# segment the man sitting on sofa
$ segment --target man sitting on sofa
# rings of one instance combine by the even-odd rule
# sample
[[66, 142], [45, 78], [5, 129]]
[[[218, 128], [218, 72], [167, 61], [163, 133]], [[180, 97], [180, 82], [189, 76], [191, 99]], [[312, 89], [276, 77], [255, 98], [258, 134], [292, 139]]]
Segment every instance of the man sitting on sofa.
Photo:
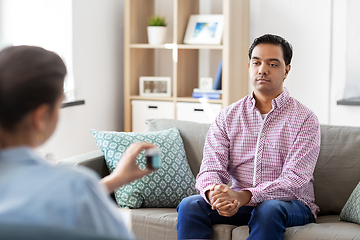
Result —
[[[206, 140], [201, 168], [197, 178], [196, 186], [201, 194], [185, 198], [178, 206], [178, 221], [177, 225], [178, 239], [210, 239], [211, 235], [212, 225], [216, 224], [249, 225], [249, 239], [282, 239], [287, 227], [302, 225], [315, 222], [319, 208], [314, 204], [313, 174], [320, 148], [320, 127], [317, 117], [312, 111], [290, 96], [288, 91], [282, 87], [291, 67], [292, 47], [286, 40], [279, 36], [267, 34], [255, 39], [249, 50], [249, 73], [254, 89], [253, 93], [222, 110], [210, 127]], [[232, 178], [232, 188], [226, 186]]]

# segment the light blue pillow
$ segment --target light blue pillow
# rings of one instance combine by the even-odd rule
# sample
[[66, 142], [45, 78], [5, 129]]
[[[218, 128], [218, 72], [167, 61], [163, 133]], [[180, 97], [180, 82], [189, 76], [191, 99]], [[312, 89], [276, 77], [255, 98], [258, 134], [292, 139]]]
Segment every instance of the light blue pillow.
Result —
[[[132, 132], [113, 132], [90, 130], [98, 146], [104, 154], [106, 163], [111, 173], [114, 170], [126, 149], [133, 143], [138, 142], [148, 142], [153, 144], [161, 150], [162, 163], [162, 167], [154, 172], [116, 190], [115, 191], [115, 197], [118, 205], [123, 208], [158, 207], [176, 207], [183, 198], [197, 193], [195, 186], [195, 179], [190, 169], [186, 156], [182, 139], [177, 128], [171, 128], [171, 129], [153, 132], [136, 133]], [[141, 169], [145, 169], [146, 165], [144, 151], [137, 157], [137, 163]]]
[[340, 214], [340, 220], [345, 221], [352, 222], [360, 224], [360, 181], [353, 191], [343, 208]]

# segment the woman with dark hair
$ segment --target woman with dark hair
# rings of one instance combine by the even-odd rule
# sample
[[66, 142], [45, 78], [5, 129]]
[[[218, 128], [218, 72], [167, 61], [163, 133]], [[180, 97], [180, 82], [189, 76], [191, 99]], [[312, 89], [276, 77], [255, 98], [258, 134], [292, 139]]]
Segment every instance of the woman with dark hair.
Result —
[[150, 173], [149, 169], [141, 170], [136, 164], [136, 156], [144, 149], [155, 147], [147, 143], [137, 143], [130, 146], [125, 153], [114, 172], [99, 182], [96, 174], [84, 168], [79, 167], [75, 168], [52, 166], [35, 154], [33, 149], [41, 145], [49, 139], [56, 127], [58, 119], [60, 106], [64, 96], [63, 91], [64, 78], [66, 74], [66, 68], [60, 57], [54, 53], [38, 47], [23, 46], [5, 48], [0, 53], [0, 212], [0, 223], [28, 223], [47, 226], [60, 226], [71, 229], [77, 229], [115, 236], [121, 236], [127, 238], [132, 238], [133, 234], [127, 231], [115, 204], [111, 199], [108, 194], [125, 184]]

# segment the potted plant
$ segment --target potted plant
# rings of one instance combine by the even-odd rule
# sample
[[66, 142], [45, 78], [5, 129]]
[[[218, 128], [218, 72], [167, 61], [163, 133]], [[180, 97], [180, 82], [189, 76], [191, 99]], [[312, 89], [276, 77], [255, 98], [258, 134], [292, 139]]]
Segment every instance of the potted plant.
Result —
[[164, 44], [165, 43], [166, 35], [166, 24], [165, 17], [155, 16], [157, 15], [149, 17], [148, 20], [148, 24], [149, 26], [147, 27], [148, 39], [149, 44], [154, 45]]

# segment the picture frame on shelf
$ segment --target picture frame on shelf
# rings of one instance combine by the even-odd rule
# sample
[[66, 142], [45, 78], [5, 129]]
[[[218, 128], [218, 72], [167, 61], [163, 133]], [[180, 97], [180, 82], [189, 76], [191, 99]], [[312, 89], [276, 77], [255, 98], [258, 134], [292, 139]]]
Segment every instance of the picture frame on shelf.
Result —
[[169, 77], [146, 76], [145, 76], [141, 76], [139, 79], [139, 96], [156, 97], [171, 97], [171, 78]]
[[186, 31], [184, 38], [184, 44], [209, 44], [220, 45], [221, 43], [224, 26], [224, 16], [221, 14], [210, 14], [208, 15], [191, 15], [189, 19]]

